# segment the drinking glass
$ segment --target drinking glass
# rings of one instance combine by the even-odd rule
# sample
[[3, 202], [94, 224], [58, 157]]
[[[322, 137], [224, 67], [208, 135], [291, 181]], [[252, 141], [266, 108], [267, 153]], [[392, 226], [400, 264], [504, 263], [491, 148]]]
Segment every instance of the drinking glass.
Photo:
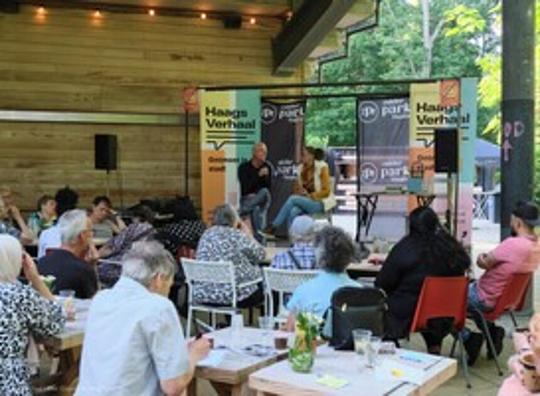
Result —
[[376, 336], [371, 336], [367, 345], [366, 350], [366, 366], [370, 368], [374, 368], [376, 366], [377, 362], [378, 355], [381, 344], [381, 338]]
[[63, 302], [63, 309], [68, 320], [71, 321], [75, 320], [76, 314], [76, 310], [74, 300], [75, 295], [75, 291], [70, 289], [59, 290], [59, 296]]
[[353, 335], [354, 345], [355, 352], [362, 356], [366, 354], [367, 345], [369, 344], [370, 338], [372, 335], [372, 331], [365, 329], [357, 329], [352, 331]]
[[263, 345], [268, 346], [273, 346], [273, 332], [275, 324], [275, 321], [273, 317], [269, 316], [262, 316], [258, 318], [259, 323], [259, 327], [263, 330]]
[[238, 348], [242, 347], [242, 331], [244, 326], [243, 319], [243, 314], [236, 314], [231, 316], [231, 325], [230, 329], [231, 337], [231, 343], [233, 347]]

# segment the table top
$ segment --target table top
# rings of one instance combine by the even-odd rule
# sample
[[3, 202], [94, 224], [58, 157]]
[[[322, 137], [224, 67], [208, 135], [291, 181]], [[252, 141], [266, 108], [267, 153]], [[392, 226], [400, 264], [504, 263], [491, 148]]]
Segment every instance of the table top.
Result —
[[84, 331], [89, 309], [92, 299], [74, 299], [76, 314], [74, 321], [67, 321], [63, 332], [58, 335], [46, 339], [43, 341], [57, 351], [62, 351], [83, 345]]
[[[249, 387], [259, 392], [280, 395], [316, 396], [329, 395], [335, 396], [356, 395], [425, 395], [431, 392], [456, 374], [457, 370], [457, 360], [399, 349], [395, 355], [381, 355], [381, 361], [375, 369], [363, 367], [358, 355], [353, 352], [335, 351], [326, 345], [318, 348], [314, 366], [311, 373], [307, 374], [296, 373], [291, 369], [288, 360], [277, 363], [253, 373], [249, 378]], [[335, 378], [346, 380], [347, 384], [337, 389], [320, 384], [316, 381], [325, 375], [329, 375]]]
[[271, 354], [261, 357], [248, 354], [243, 348], [256, 344], [260, 344], [265, 337], [273, 342], [274, 336], [278, 334], [289, 336], [289, 333], [274, 331], [266, 331], [261, 329], [244, 327], [236, 338], [240, 340], [239, 345], [231, 346], [231, 342], [232, 336], [230, 328], [223, 329], [204, 335], [214, 339], [214, 349], [211, 354], [215, 351], [224, 354], [223, 358], [216, 366], [205, 367], [197, 366], [195, 373], [195, 377], [217, 382], [231, 384], [239, 384], [248, 380], [249, 375], [258, 370], [284, 359], [287, 355], [287, 350], [273, 350]]

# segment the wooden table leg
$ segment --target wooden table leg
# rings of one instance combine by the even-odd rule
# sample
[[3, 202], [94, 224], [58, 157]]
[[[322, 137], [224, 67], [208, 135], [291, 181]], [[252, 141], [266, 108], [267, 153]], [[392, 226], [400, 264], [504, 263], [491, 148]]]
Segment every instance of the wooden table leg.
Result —
[[60, 374], [58, 382], [59, 394], [62, 395], [70, 395], [74, 394], [78, 382], [80, 357], [81, 353], [81, 346], [73, 348], [61, 352], [59, 366]]
[[197, 396], [197, 378], [195, 377], [194, 376], [188, 386], [187, 392], [187, 396]]
[[234, 385], [231, 389], [231, 396], [250, 396], [255, 394], [255, 392], [249, 388], [248, 384], [249, 383], [245, 382], [243, 383]]

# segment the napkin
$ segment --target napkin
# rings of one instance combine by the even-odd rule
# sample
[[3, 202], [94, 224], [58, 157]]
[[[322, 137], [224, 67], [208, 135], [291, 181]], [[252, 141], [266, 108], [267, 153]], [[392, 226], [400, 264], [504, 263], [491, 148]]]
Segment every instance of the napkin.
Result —
[[206, 358], [200, 361], [199, 360], [198, 366], [203, 367], [216, 367], [220, 365], [224, 360], [226, 355], [229, 352], [226, 350], [217, 350], [215, 349], [210, 351], [210, 352]]
[[338, 389], [341, 388], [349, 383], [347, 380], [332, 376], [333, 375], [324, 375], [322, 376], [316, 380], [317, 383], [334, 389]]

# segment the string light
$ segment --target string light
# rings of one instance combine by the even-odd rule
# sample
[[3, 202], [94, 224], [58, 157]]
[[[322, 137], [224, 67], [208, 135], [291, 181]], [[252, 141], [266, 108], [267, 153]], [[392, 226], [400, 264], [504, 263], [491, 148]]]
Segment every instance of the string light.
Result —
[[202, 13], [201, 12], [200, 17], [202, 20], [206, 20], [207, 19], [207, 15], [206, 13]]
[[149, 11], [148, 9], [148, 14], [151, 16], [155, 16], [155, 11], [154, 9], [150, 9]]
[[45, 7], [43, 6], [39, 6], [37, 9], [37, 14], [41, 16], [43, 16], [46, 12]]
[[93, 16], [96, 18], [100, 18], [102, 15], [100, 10], [98, 9], [94, 11]]
[[249, 21], [250, 24], [253, 25], [257, 23], [255, 22], [257, 22], [255, 17], [251, 17]]

